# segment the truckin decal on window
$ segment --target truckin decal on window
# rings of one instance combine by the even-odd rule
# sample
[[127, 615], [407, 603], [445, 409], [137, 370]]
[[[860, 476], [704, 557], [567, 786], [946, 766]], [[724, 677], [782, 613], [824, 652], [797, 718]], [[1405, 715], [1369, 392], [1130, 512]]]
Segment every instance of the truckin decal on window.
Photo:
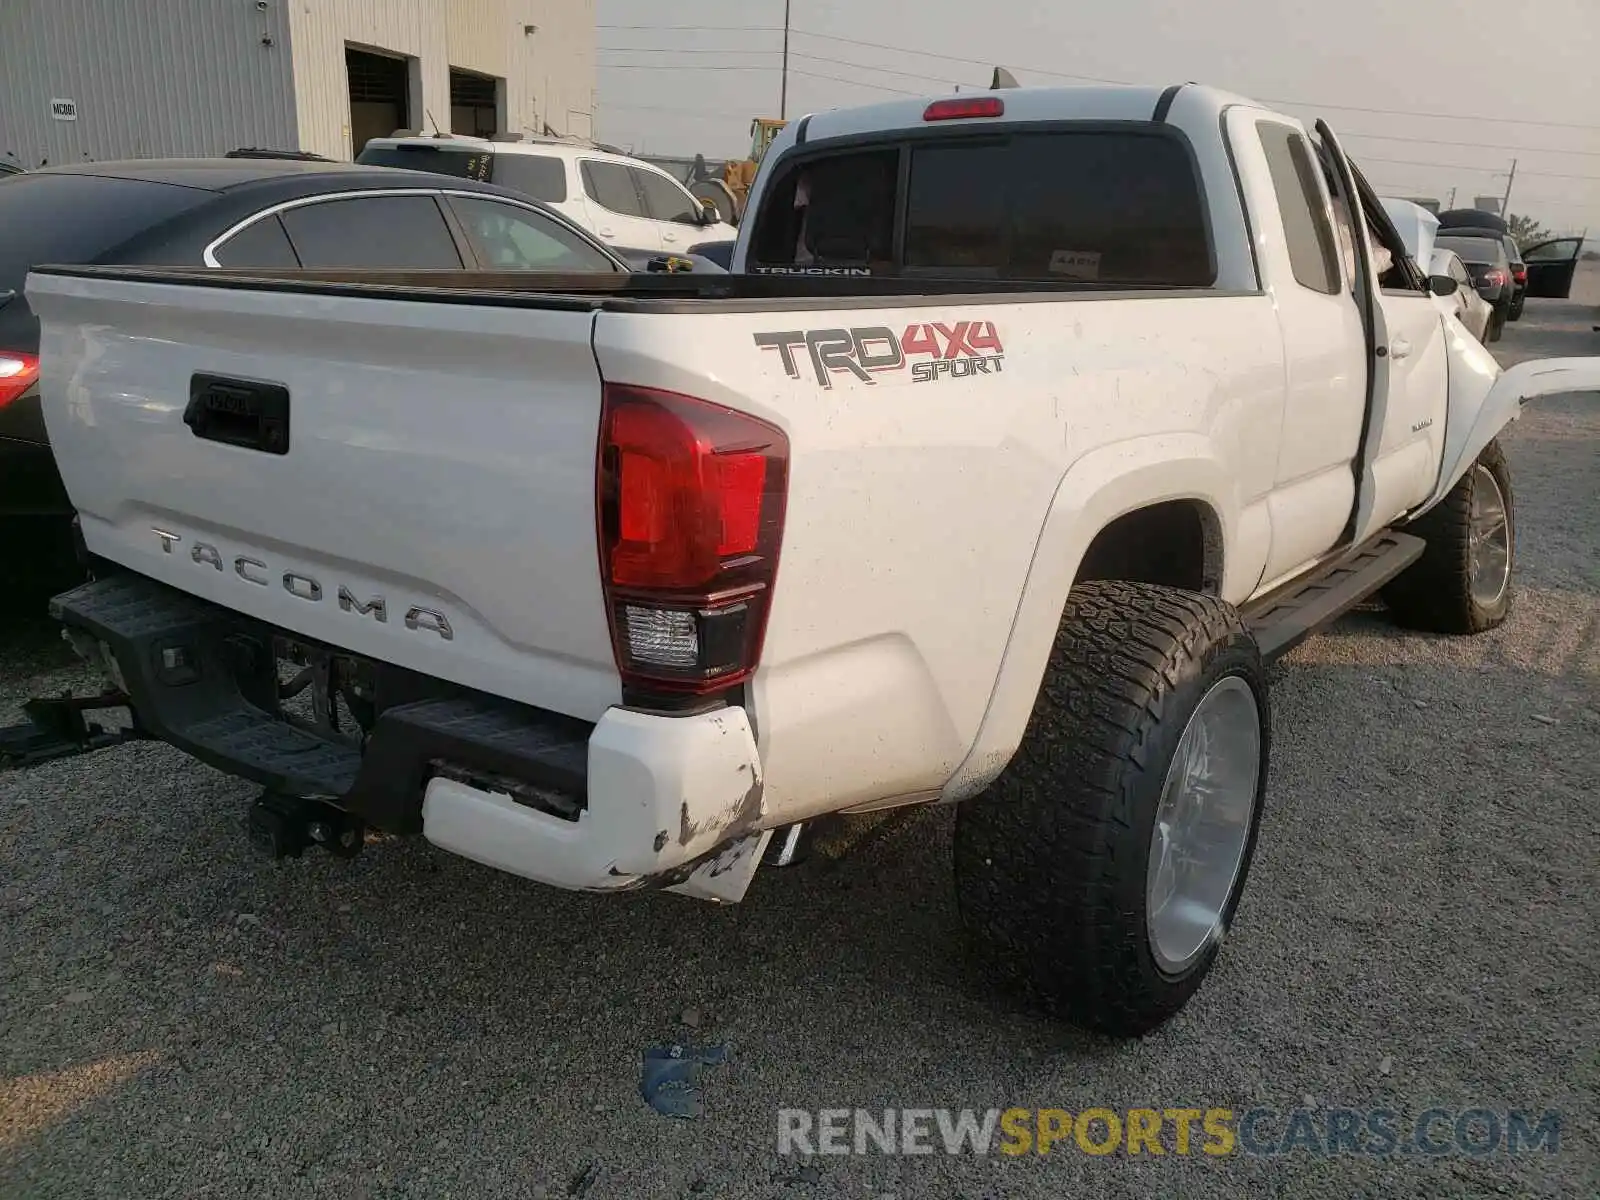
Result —
[[913, 383], [1000, 373], [1003, 367], [1003, 349], [995, 324], [990, 321], [963, 321], [952, 323], [922, 323], [910, 325], [899, 335], [886, 326], [757, 333], [753, 341], [763, 350], [776, 350], [789, 378], [800, 379], [803, 363], [797, 351], [804, 351], [820, 387], [832, 388], [834, 374], [849, 374], [869, 385], [876, 384], [875, 374], [908, 370]]

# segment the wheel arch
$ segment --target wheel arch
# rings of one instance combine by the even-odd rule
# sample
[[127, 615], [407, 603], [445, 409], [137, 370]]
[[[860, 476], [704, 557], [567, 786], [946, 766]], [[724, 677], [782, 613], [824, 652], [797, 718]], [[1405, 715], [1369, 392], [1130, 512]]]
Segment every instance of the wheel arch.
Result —
[[[943, 801], [957, 801], [980, 792], [1001, 773], [1022, 740], [1071, 589], [1087, 564], [1094, 578], [1126, 578], [1124, 574], [1106, 574], [1109, 566], [1130, 562], [1147, 577], [1135, 581], [1181, 585], [1198, 579], [1200, 590], [1219, 595], [1238, 588], [1228, 573], [1249, 569], [1227, 553], [1239, 518], [1233, 482], [1210, 440], [1199, 434], [1154, 435], [1099, 448], [1075, 462], [1059, 482], [1040, 533], [985, 713], [967, 754], [941, 792]], [[1161, 571], [1161, 549], [1172, 538], [1182, 545], [1184, 529], [1192, 530], [1194, 557]], [[1124, 538], [1155, 530], [1167, 539], [1130, 556], [1106, 552]]]

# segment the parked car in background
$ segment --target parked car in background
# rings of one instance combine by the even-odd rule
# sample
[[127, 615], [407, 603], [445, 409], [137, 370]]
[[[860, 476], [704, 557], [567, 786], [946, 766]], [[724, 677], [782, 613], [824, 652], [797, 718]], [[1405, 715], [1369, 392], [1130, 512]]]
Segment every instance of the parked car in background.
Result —
[[1492, 226], [1451, 226], [1440, 229], [1440, 235], [1455, 238], [1479, 238], [1500, 243], [1506, 254], [1510, 279], [1511, 297], [1506, 316], [1509, 321], [1519, 320], [1525, 307], [1527, 284], [1527, 269], [1522, 253], [1515, 239], [1506, 232]]
[[29, 544], [46, 548], [67, 541], [72, 508], [50, 452], [39, 402], [39, 324], [22, 293], [28, 269], [40, 264], [118, 264], [283, 269], [462, 269], [618, 274], [643, 269], [646, 264], [630, 263], [565, 218], [523, 197], [488, 184], [374, 167], [283, 158], [243, 158], [107, 162], [50, 168], [7, 176], [0, 190], [0, 378], [0, 521]]
[[1450, 249], [1437, 247], [1433, 250], [1429, 270], [1430, 276], [1447, 276], [1456, 281], [1457, 289], [1449, 296], [1436, 296], [1436, 301], [1443, 310], [1452, 313], [1481, 342], [1485, 340], [1493, 311], [1492, 307], [1477, 291], [1469, 271], [1457, 253]]
[[1458, 230], [1442, 230], [1435, 243], [1436, 249], [1446, 249], [1456, 254], [1466, 266], [1476, 291], [1491, 306], [1492, 314], [1483, 341], [1488, 342], [1499, 341], [1507, 322], [1514, 293], [1509, 258], [1500, 237], [1458, 236]]
[[1584, 238], [1580, 236], [1549, 239], [1529, 246], [1523, 252], [1528, 274], [1527, 295], [1539, 298], [1565, 299], [1569, 297], [1577, 265], [1583, 252]]
[[357, 157], [357, 163], [411, 169], [491, 182], [527, 195], [555, 209], [609, 245], [629, 251], [684, 253], [694, 243], [735, 239], [736, 229], [713, 216], [677, 179], [651, 164], [620, 154], [557, 140], [503, 141], [460, 136], [403, 136], [370, 140]]

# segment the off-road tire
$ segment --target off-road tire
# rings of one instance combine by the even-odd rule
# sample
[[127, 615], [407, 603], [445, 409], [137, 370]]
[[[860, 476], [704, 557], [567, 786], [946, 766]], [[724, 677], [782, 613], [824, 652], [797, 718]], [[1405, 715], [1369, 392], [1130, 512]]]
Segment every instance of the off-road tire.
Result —
[[1217, 955], [1216, 940], [1179, 976], [1164, 975], [1152, 954], [1147, 930], [1146, 875], [1153, 829], [1168, 768], [1191, 715], [1213, 685], [1230, 674], [1242, 677], [1254, 694], [1261, 722], [1260, 759], [1249, 834], [1220, 928], [1230, 925], [1255, 849], [1267, 773], [1270, 724], [1265, 674], [1257, 645], [1232, 607], [1211, 597], [1149, 584], [1095, 581], [1077, 585], [1071, 593], [1024, 738], [1013, 760], [989, 789], [960, 806], [955, 830], [954, 871], [959, 911], [979, 954], [990, 970], [1043, 1008], [1080, 1026], [1114, 1036], [1141, 1037], [1174, 1016], [1197, 990]]
[[[1472, 595], [1470, 540], [1475, 469], [1469, 469], [1440, 503], [1406, 527], [1405, 531], [1425, 539], [1427, 545], [1422, 556], [1382, 590], [1382, 597], [1395, 621], [1405, 627], [1436, 633], [1467, 635], [1481, 633], [1500, 625], [1510, 613], [1513, 591], [1509, 583], [1494, 605], [1480, 605]], [[1514, 576], [1516, 548], [1515, 504], [1508, 465], [1497, 441], [1491, 441], [1473, 465], [1486, 467], [1498, 483], [1505, 503], [1511, 570]]]

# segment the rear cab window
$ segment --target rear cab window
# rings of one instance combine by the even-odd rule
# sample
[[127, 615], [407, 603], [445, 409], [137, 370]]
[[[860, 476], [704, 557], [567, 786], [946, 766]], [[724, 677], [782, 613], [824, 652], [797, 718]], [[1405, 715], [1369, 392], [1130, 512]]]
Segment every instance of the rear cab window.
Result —
[[1207, 288], [1216, 284], [1217, 271], [1206, 207], [1193, 155], [1181, 134], [1162, 127], [1086, 125], [1080, 128], [977, 130], [908, 137], [897, 144], [794, 155], [767, 192], [752, 240], [749, 268], [756, 273], [894, 274], [1105, 287]]

